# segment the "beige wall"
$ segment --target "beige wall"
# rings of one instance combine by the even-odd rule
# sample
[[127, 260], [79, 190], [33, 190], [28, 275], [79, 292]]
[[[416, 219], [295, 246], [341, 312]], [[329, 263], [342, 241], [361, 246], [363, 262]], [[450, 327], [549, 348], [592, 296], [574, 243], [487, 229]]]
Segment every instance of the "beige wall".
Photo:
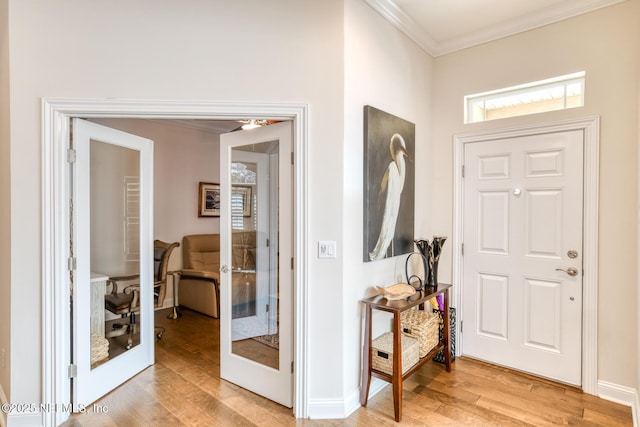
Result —
[[[10, 364], [10, 342], [11, 264], [11, 210], [10, 183], [10, 126], [9, 103], [9, 37], [8, 14], [8, 0], [0, 0], [0, 401], [3, 393], [9, 394]], [[3, 348], [6, 352], [6, 365], [3, 367], [2, 354]], [[0, 420], [5, 417], [5, 413], [0, 413]]]
[[[11, 400], [17, 402], [39, 402], [41, 386], [41, 322], [39, 298], [41, 294], [41, 272], [38, 261], [41, 244], [40, 214], [41, 210], [41, 97], [196, 100], [223, 101], [300, 102], [309, 104], [308, 154], [313, 163], [309, 173], [310, 242], [342, 236], [342, 213], [341, 174], [324, 173], [342, 162], [343, 116], [343, 6], [341, 1], [241, 0], [219, 2], [152, 0], [92, 3], [81, 0], [68, 0], [64, 6], [47, 0], [11, 0], [10, 21], [15, 24], [11, 30], [11, 68], [16, 78], [11, 80], [12, 164], [21, 166], [11, 170], [11, 229], [21, 234], [11, 242], [11, 270], [22, 272], [12, 280]], [[335, 397], [335, 384], [342, 384], [341, 367], [323, 372], [321, 356], [342, 345], [338, 328], [331, 319], [328, 326], [325, 307], [337, 303], [331, 296], [341, 293], [342, 268], [337, 260], [330, 269], [313, 258], [309, 261], [310, 321], [316, 367], [309, 388], [311, 399], [320, 394]]]
[[[599, 284], [598, 379], [629, 387], [635, 387], [637, 359], [637, 261], [638, 257], [636, 212], [638, 195], [637, 167], [638, 163], [638, 80], [640, 61], [640, 0], [629, 0], [618, 5], [521, 34], [437, 58], [435, 64], [433, 107], [433, 156], [438, 160], [433, 166], [431, 179], [439, 184], [433, 188], [432, 210], [433, 227], [446, 230], [450, 235], [452, 228], [452, 136], [457, 133], [494, 129], [580, 117], [597, 115], [601, 117], [600, 151]], [[470, 125], [463, 125], [463, 96], [575, 72], [586, 70], [585, 107]], [[445, 253], [441, 270], [443, 279], [450, 275], [450, 253]]]

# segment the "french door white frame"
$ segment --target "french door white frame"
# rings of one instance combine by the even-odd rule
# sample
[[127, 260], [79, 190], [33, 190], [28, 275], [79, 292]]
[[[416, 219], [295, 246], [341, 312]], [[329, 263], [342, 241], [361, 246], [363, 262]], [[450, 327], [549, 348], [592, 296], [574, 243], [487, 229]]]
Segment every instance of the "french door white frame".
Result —
[[[597, 363], [598, 299], [598, 212], [599, 190], [599, 116], [584, 118], [513, 128], [477, 132], [454, 135], [454, 217], [452, 241], [453, 249], [453, 284], [453, 297], [454, 305], [462, 314], [462, 287], [464, 258], [462, 252], [464, 199], [462, 171], [464, 163], [464, 145], [470, 143], [540, 134], [579, 130], [584, 131], [584, 163], [583, 208], [584, 221], [583, 228], [583, 264], [584, 268], [583, 283], [582, 352], [582, 390], [587, 394], [598, 395]], [[456, 322], [456, 336], [460, 336], [461, 322]], [[463, 350], [459, 344], [456, 349], [456, 354], [461, 355]]]
[[[70, 232], [68, 207], [69, 193], [67, 151], [69, 144], [70, 119], [74, 117], [95, 118], [197, 119], [270, 119], [293, 120], [294, 178], [294, 250], [296, 254], [294, 268], [294, 413], [297, 418], [306, 418], [308, 411], [308, 259], [308, 184], [307, 171], [308, 105], [298, 103], [224, 103], [197, 101], [98, 100], [51, 99], [44, 98], [42, 104], [42, 294], [42, 404], [67, 404], [71, 399], [69, 375], [70, 356], [69, 275], [67, 268], [67, 250]], [[42, 413], [42, 426], [55, 426], [65, 421], [70, 415], [64, 412]]]

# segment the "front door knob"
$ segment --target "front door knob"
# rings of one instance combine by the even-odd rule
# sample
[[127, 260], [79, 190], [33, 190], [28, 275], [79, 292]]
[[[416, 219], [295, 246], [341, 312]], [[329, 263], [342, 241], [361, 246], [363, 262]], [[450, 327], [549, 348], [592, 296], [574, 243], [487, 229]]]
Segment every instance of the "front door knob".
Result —
[[220, 271], [223, 273], [228, 273], [229, 269], [227, 265], [223, 265], [220, 267]]
[[578, 274], [578, 270], [577, 269], [573, 267], [569, 267], [569, 268], [565, 270], [563, 269], [556, 269], [556, 271], [562, 271], [566, 273], [570, 276], [575, 276]]

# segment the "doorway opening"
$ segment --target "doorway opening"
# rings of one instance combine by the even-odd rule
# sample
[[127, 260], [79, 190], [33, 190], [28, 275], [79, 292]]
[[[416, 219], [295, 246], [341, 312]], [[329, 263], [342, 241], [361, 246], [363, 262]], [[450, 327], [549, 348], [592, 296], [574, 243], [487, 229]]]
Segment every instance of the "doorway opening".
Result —
[[[453, 297], [456, 307], [463, 310], [463, 290], [465, 258], [463, 254], [464, 218], [465, 211], [464, 178], [464, 160], [466, 144], [564, 132], [578, 131], [582, 133], [583, 141], [583, 169], [584, 173], [582, 193], [583, 199], [582, 205], [583, 223], [582, 231], [583, 245], [582, 259], [584, 267], [582, 301], [582, 388], [584, 392], [597, 395], [597, 350], [598, 238], [598, 197], [599, 117], [584, 118], [515, 128], [454, 135], [454, 213], [453, 244], [455, 249], [453, 255], [453, 282], [459, 285], [454, 288]], [[464, 321], [463, 317], [456, 327], [456, 334], [463, 333], [461, 325]], [[456, 350], [458, 355], [464, 354], [464, 349], [459, 346]]]
[[[294, 186], [293, 229], [292, 241], [296, 254], [293, 274], [296, 290], [293, 299], [294, 349], [294, 413], [296, 417], [306, 417], [307, 409], [306, 380], [307, 317], [306, 294], [307, 227], [306, 152], [307, 106], [303, 104], [281, 104], [127, 101], [110, 100], [100, 101], [84, 101], [45, 99], [43, 103], [43, 253], [43, 346], [42, 403], [70, 402], [68, 373], [70, 357], [70, 345], [68, 333], [71, 321], [68, 310], [69, 302], [69, 284], [67, 267], [69, 227], [68, 214], [65, 207], [69, 199], [67, 177], [67, 152], [70, 119], [74, 117], [82, 117], [90, 119], [123, 118], [138, 118], [165, 120], [172, 119], [196, 119], [219, 120], [255, 119], [291, 121], [293, 125]], [[57, 425], [69, 417], [68, 413], [45, 414], [44, 425]]]

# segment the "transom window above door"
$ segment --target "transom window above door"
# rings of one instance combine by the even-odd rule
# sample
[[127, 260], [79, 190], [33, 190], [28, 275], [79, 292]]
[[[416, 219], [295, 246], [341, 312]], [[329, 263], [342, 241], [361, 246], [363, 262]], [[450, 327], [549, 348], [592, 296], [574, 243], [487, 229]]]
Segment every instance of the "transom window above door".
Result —
[[584, 106], [585, 71], [575, 73], [520, 85], [466, 96], [464, 97], [465, 107], [465, 123], [474, 123], [503, 118], [527, 115], [536, 113], [560, 110]]

